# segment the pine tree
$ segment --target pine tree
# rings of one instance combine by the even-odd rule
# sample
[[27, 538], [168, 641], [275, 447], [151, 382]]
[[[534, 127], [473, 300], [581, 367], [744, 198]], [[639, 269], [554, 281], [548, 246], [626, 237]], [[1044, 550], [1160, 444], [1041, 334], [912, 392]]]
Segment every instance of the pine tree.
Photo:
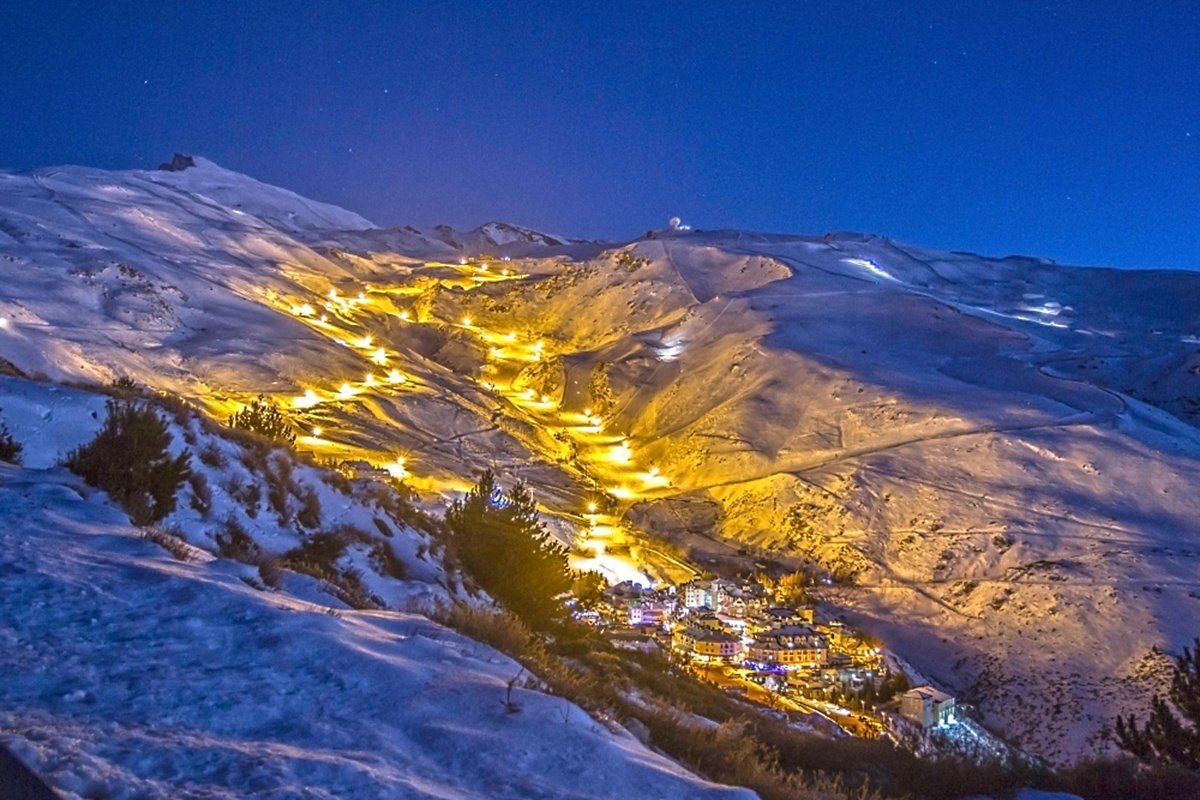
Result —
[[1150, 712], [1144, 725], [1140, 726], [1132, 713], [1125, 719], [1118, 716], [1116, 723], [1117, 744], [1123, 749], [1147, 764], [1174, 765], [1193, 770], [1200, 770], [1200, 637], [1193, 641], [1193, 648], [1185, 648], [1182, 655], [1176, 658], [1167, 700], [1155, 695], [1152, 699]]
[[90, 484], [103, 490], [127, 512], [135, 525], [148, 525], [161, 519], [175, 509], [175, 495], [189, 475], [187, 450], [173, 459], [167, 450], [172, 440], [168, 426], [153, 409], [129, 400], [108, 400], [107, 405], [108, 417], [92, 442], [74, 449], [63, 463]]
[[248, 430], [276, 441], [280, 441], [290, 446], [295, 442], [296, 435], [291, 425], [276, 405], [268, 401], [261, 394], [249, 405], [230, 416], [229, 427]]
[[483, 589], [516, 614], [533, 624], [543, 623], [561, 611], [560, 595], [570, 590], [572, 579], [565, 550], [546, 533], [532, 497], [525, 485], [519, 482], [506, 493], [500, 488], [493, 473], [489, 469], [465, 497], [454, 502], [446, 512], [446, 522], [451, 531], [454, 551], [462, 565]]

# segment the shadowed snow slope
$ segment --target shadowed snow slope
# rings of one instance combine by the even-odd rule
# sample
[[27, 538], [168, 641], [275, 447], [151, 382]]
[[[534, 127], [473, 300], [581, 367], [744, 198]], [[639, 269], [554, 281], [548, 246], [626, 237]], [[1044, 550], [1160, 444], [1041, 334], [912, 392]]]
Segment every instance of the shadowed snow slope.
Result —
[[[661, 233], [619, 245], [572, 241], [494, 223], [464, 235], [443, 228], [382, 230], [204, 162], [180, 173], [109, 172], [72, 168], [0, 176], [0, 355], [18, 368], [58, 378], [108, 380], [119, 374], [190, 397], [221, 416], [261, 391], [290, 406], [298, 426], [322, 431], [299, 442], [323, 457], [367, 456], [383, 464], [402, 456], [414, 487], [443, 495], [461, 488], [469, 470], [491, 464], [531, 482], [561, 537], [575, 542], [587, 501], [604, 500], [605, 530], [649, 532], [692, 550], [817, 565], [840, 581], [824, 594], [939, 683], [977, 703], [989, 723], [1041, 756], [1066, 762], [1095, 749], [1104, 722], [1147, 701], [1155, 646], [1174, 650], [1191, 639], [1200, 610], [1200, 497], [1200, 275], [1182, 272], [1101, 270], [925, 250], [855, 234], [809, 237], [717, 231]], [[619, 547], [605, 552], [597, 534], [588, 543], [601, 567], [620, 576]]]
[[624, 734], [610, 732], [568, 701], [519, 688], [512, 697], [522, 711], [510, 715], [502, 704], [507, 683], [521, 668], [503, 655], [414, 615], [389, 612], [340, 612], [246, 585], [240, 565], [225, 560], [181, 563], [145, 540], [95, 492], [85, 499], [78, 480], [60, 470], [31, 470], [0, 464], [0, 671], [4, 676], [0, 739], [68, 797], [151, 798], [424, 798], [754, 797], [751, 792], [708, 785]]

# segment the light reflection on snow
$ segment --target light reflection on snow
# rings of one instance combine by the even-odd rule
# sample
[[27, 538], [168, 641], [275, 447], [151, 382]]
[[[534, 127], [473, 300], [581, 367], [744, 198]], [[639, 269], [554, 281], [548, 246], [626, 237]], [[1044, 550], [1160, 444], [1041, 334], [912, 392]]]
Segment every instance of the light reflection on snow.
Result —
[[860, 268], [877, 277], [892, 281], [897, 281], [896, 278], [869, 259], [851, 258], [845, 258], [843, 262]]

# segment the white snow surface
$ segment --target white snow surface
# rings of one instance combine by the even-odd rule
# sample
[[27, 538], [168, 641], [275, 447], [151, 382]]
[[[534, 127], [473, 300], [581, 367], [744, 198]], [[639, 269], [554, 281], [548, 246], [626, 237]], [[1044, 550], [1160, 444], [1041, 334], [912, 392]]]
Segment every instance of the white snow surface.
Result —
[[[242, 564], [210, 557], [180, 562], [146, 540], [105, 497], [53, 462], [93, 433], [103, 415], [103, 399], [85, 392], [3, 378], [0, 393], [4, 419], [25, 447], [25, 467], [0, 464], [0, 706], [0, 740], [68, 798], [462, 798], [755, 797], [748, 791], [712, 785], [647, 749], [622, 729], [610, 730], [567, 701], [538, 692], [528, 676], [512, 694], [521, 711], [508, 714], [501, 702], [520, 666], [490, 647], [471, 641], [414, 613], [341, 611], [306, 578], [291, 575], [281, 592], [251, 586], [254, 571]], [[173, 521], [192, 532], [203, 523], [174, 516]], [[255, 529], [262, 544], [269, 545], [269, 527]], [[417, 535], [398, 530], [392, 542]], [[408, 580], [410, 597], [422, 576]]]
[[[999, 259], [922, 249], [855, 233], [812, 237], [721, 231], [664, 232], [623, 244], [575, 242], [486, 225], [469, 236], [440, 228], [323, 230], [297, 222], [312, 204], [221, 177], [230, 190], [218, 200], [200, 173], [113, 173], [67, 167], [27, 174], [0, 174], [0, 357], [18, 368], [60, 379], [108, 380], [120, 374], [189, 397], [221, 416], [262, 391], [283, 401], [312, 389], [320, 403], [295, 411], [299, 422], [324, 428], [321, 441], [301, 443], [325, 457], [363, 453], [382, 464], [402, 454], [419, 490], [446, 495], [463, 488], [472, 470], [489, 465], [530, 482], [564, 540], [581, 528], [580, 510], [598, 490], [613, 493], [613, 520], [699, 551], [817, 564], [854, 582], [825, 592], [829, 600], [942, 686], [977, 704], [989, 725], [1032, 752], [1064, 764], [1102, 747], [1098, 732], [1116, 713], [1142, 709], [1154, 688], [1155, 647], [1175, 652], [1195, 635], [1200, 608], [1200, 429], [1200, 277], [1191, 272], [1075, 269], [1021, 256]], [[381, 383], [391, 367], [404, 373], [404, 384]], [[596, 427], [580, 423], [586, 408], [603, 419]], [[498, 384], [496, 364], [520, 373]], [[381, 346], [386, 367], [368, 359]]]

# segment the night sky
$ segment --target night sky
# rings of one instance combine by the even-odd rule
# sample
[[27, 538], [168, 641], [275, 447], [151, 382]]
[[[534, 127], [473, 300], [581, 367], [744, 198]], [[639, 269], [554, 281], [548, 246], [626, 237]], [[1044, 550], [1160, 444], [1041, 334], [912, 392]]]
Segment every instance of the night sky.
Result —
[[1189, 2], [790, 2], [304, 3], [10, 2], [4, 4], [0, 72], [0, 168], [19, 169], [66, 163], [112, 168], [151, 168], [177, 151], [204, 155], [225, 166], [359, 212], [378, 223], [467, 226], [498, 218], [572, 236], [631, 238], [677, 214], [696, 227], [811, 233], [839, 230], [874, 232], [917, 244], [1001, 255], [1025, 252], [1069, 263], [1200, 268], [1200, 4]]

